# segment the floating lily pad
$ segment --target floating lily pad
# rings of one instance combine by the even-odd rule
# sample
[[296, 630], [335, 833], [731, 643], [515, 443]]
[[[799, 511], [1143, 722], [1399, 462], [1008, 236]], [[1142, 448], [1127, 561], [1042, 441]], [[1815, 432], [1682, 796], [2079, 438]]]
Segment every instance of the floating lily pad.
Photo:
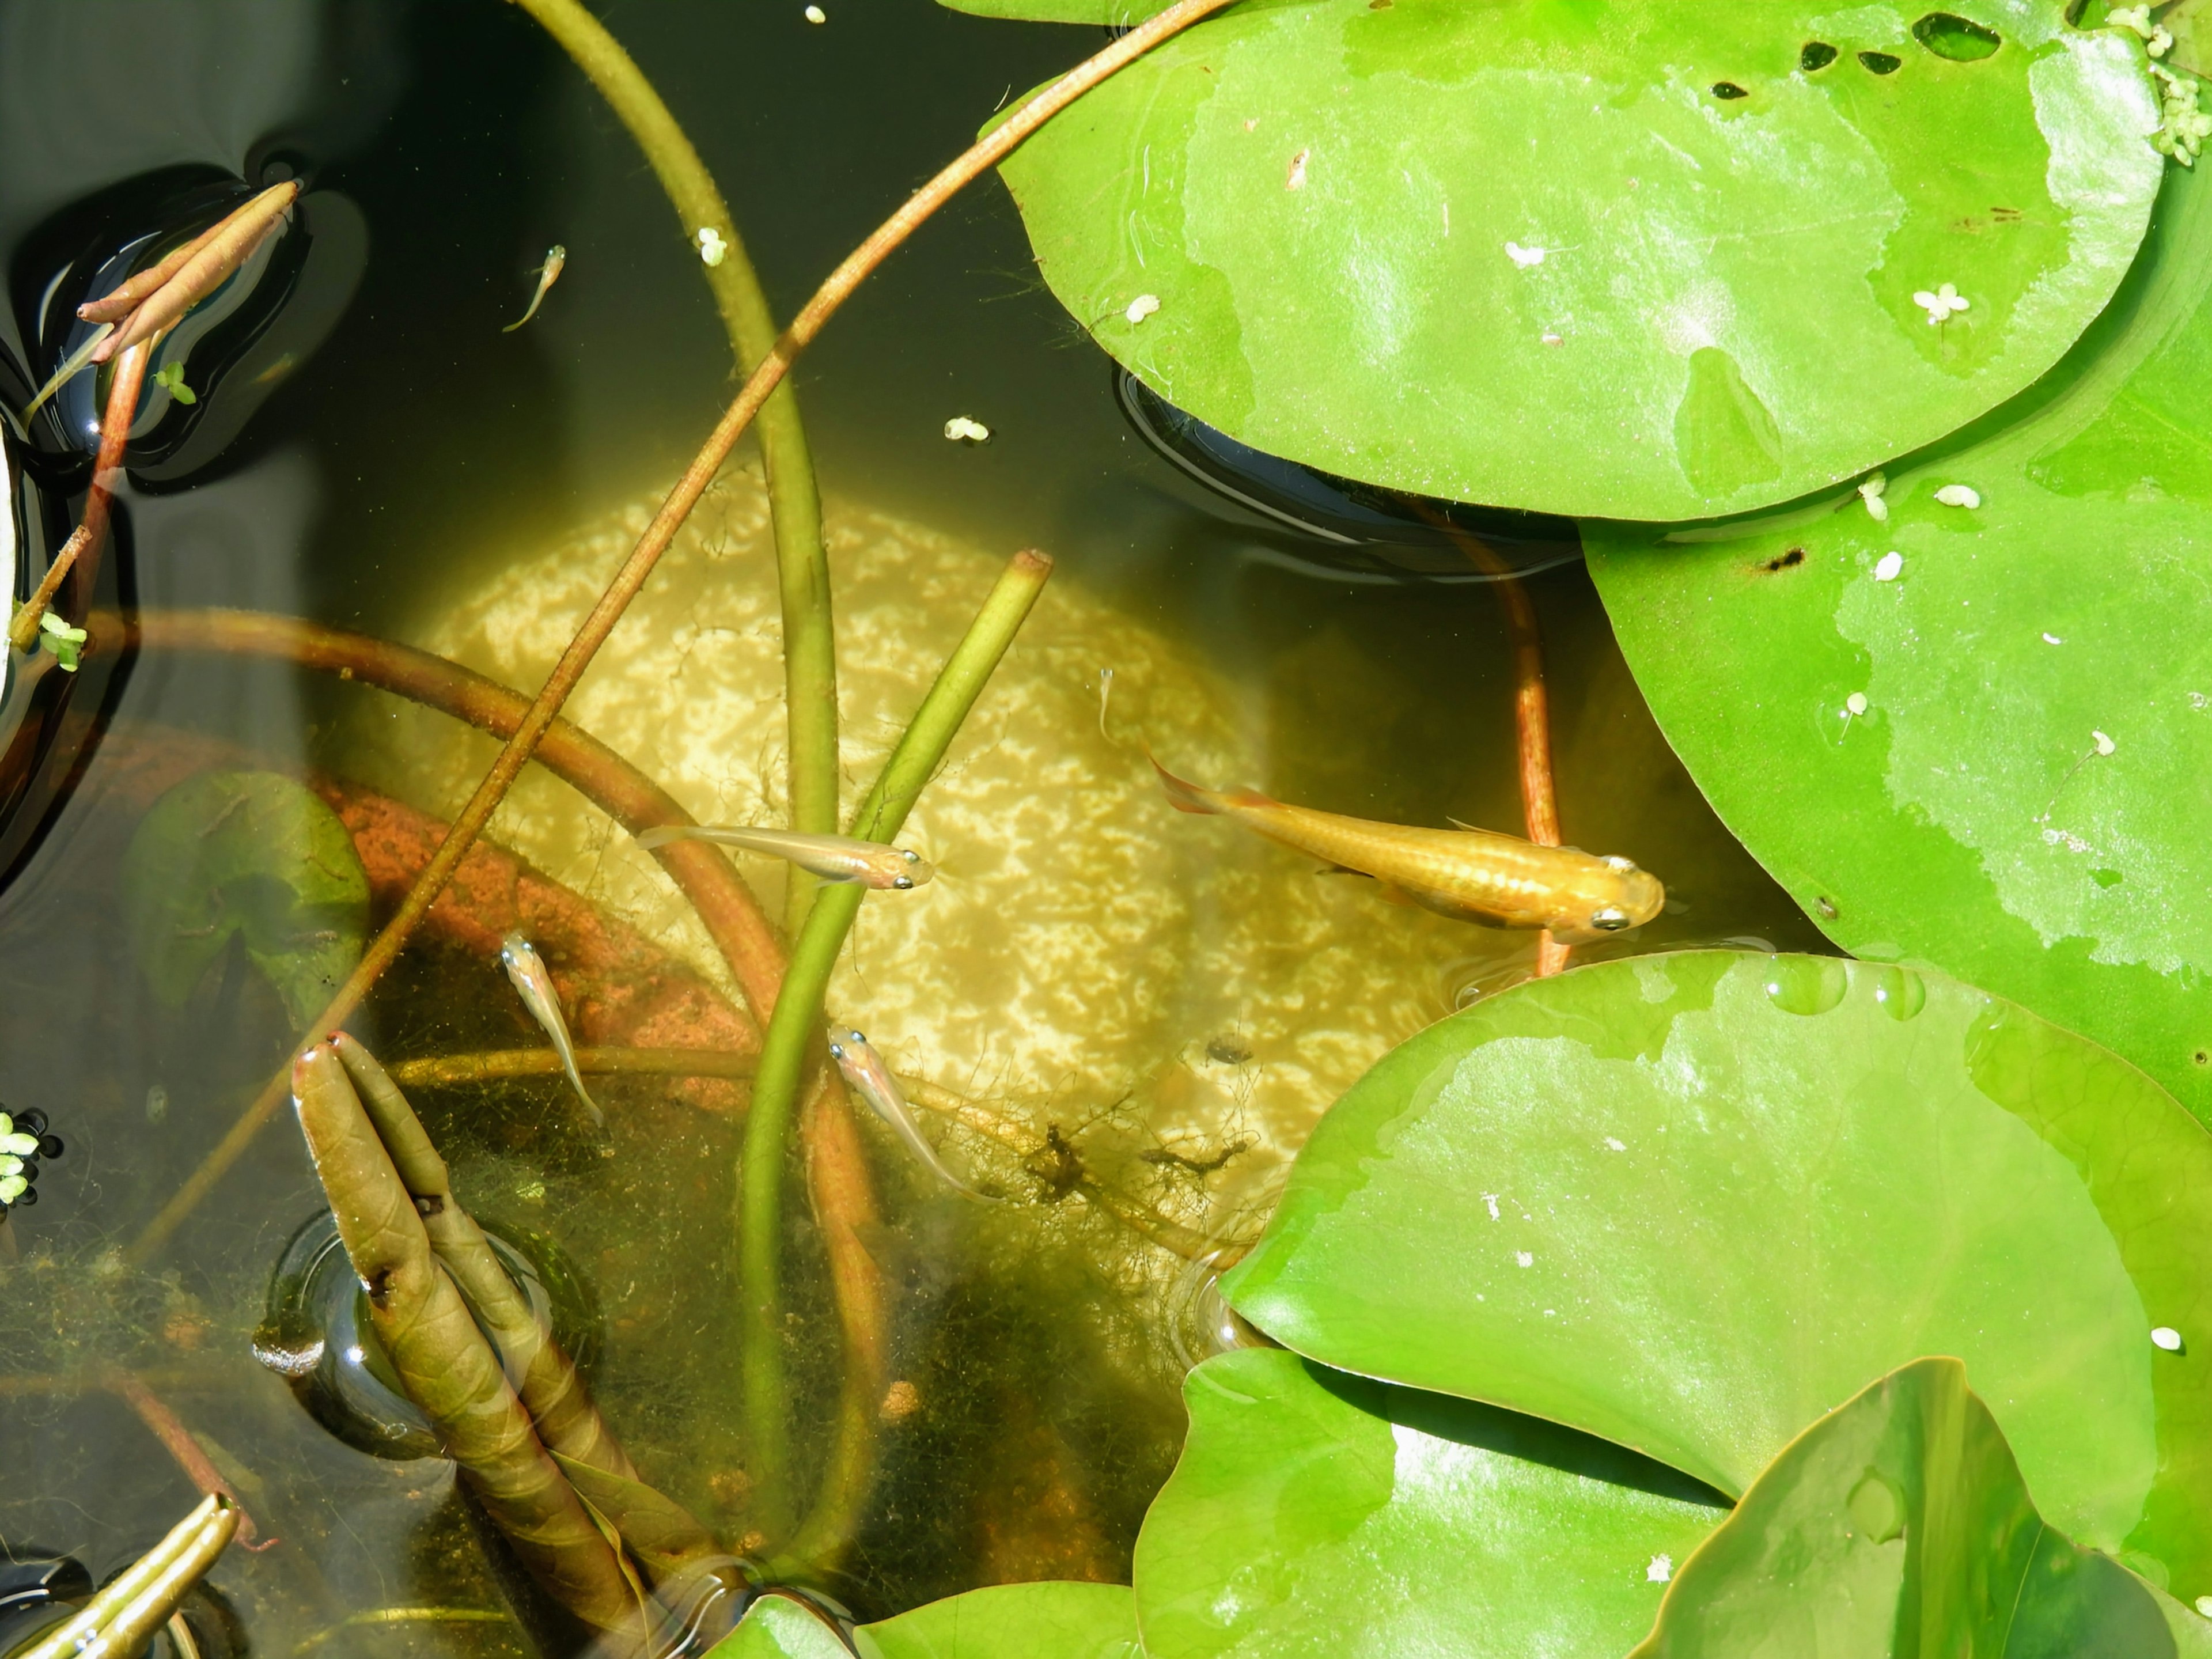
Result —
[[1966, 1370], [1954, 1358], [1927, 1358], [1899, 1369], [1811, 1427], [1759, 1476], [1735, 1511], [1704, 1541], [1668, 1589], [1656, 1628], [1631, 1659], [1726, 1659], [1765, 1653], [1818, 1654], [1824, 1659], [1892, 1659], [1893, 1655], [2107, 1655], [2142, 1659], [2212, 1655], [2212, 1626], [2155, 1591], [2108, 1557], [2079, 1548], [2041, 1520], [1996, 1421], [1966, 1387]]
[[139, 963], [159, 1002], [179, 1008], [238, 935], [249, 959], [273, 986], [295, 1024], [303, 1024], [322, 1008], [363, 953], [369, 919], [369, 884], [343, 823], [313, 793], [292, 779], [268, 772], [222, 772], [191, 778], [161, 796], [134, 833], [122, 866], [122, 898]]
[[[1719, 527], [1693, 544], [1663, 544], [1651, 527], [1586, 525], [1592, 569], [1632, 671], [1667, 736], [1724, 821], [1838, 944], [1863, 956], [1924, 960], [2012, 998], [2137, 1062], [2203, 1117], [2212, 1113], [2212, 185], [2176, 169], [2142, 264], [2111, 310], [2046, 386], [1956, 441], [1892, 470], [1879, 522], [1854, 494], [1771, 526]], [[1966, 485], [1979, 507], [1944, 505], [1938, 490]]]
[[1082, 1583], [1050, 1582], [993, 1586], [934, 1602], [855, 1632], [860, 1659], [1143, 1659], [1131, 1591], [1125, 1586]]
[[[1961, 0], [1939, 15], [1919, 6], [1717, 5], [1691, 0], [1596, 8], [1576, 0], [1307, 0], [1240, 6], [1195, 27], [1104, 82], [1030, 138], [1003, 167], [1052, 290], [1105, 348], [1168, 399], [1249, 445], [1347, 477], [1428, 495], [1570, 514], [1665, 520], [1753, 508], [1813, 491], [1959, 428], [2042, 375], [2107, 302], [2141, 240], [2166, 162], [2146, 141], [2159, 123], [2141, 40], [2127, 31], [2070, 28], [2057, 0]], [[1997, 38], [1996, 50], [1969, 60], [1929, 16]]]
[[1016, 20], [1116, 25], [1129, 25], [1142, 21], [1167, 7], [1173, 0], [939, 0], [949, 9], [979, 15]]
[[[1330, 1365], [1547, 1417], [1644, 1451], [1732, 1494], [1797, 1434], [1879, 1375], [1927, 1353], [1961, 1357], [2010, 1442], [2044, 1513], [2085, 1545], [2129, 1553], [2189, 1596], [2212, 1593], [2212, 1135], [2135, 1068], [1999, 1000], [1937, 975], [1828, 958], [1717, 951], [1631, 958], [1526, 984], [1432, 1027], [1397, 1048], [1328, 1112], [1299, 1158], [1267, 1235], [1223, 1285], [1237, 1310], [1288, 1346]], [[2180, 1333], [2180, 1352], [2154, 1345], [2154, 1327]]]
[[1288, 1352], [1254, 1349], [1212, 1358], [1186, 1378], [1190, 1433], [1176, 1470], [1148, 1512], [1135, 1553], [1136, 1602], [1147, 1659], [1344, 1659], [1352, 1656], [1516, 1659], [1536, 1654], [1620, 1655], [1650, 1626], [1670, 1565], [1686, 1556], [1725, 1513], [1718, 1495], [1615, 1445], [1489, 1407], [1330, 1371]]
[[849, 1651], [834, 1632], [811, 1611], [788, 1597], [767, 1594], [754, 1601], [736, 1627], [708, 1651], [707, 1659], [852, 1659]]

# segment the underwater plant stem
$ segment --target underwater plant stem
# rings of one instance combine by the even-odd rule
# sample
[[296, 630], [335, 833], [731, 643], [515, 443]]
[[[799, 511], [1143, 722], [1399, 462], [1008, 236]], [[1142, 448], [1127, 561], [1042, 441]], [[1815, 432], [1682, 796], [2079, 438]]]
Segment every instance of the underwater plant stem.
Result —
[[[964, 185], [1001, 159], [1060, 110], [1149, 50], [1235, 0], [1181, 0], [1085, 61], [1020, 106], [920, 190], [834, 270], [753, 372], [575, 633], [472, 796], [398, 908], [310, 1030], [333, 1030], [352, 1012], [420, 924], [555, 721], [561, 708], [754, 417], [796, 359], [865, 278]], [[288, 1079], [281, 1073], [266, 1086], [126, 1253], [128, 1261], [146, 1260], [236, 1159], [282, 1102]]]
[[[781, 1519], [788, 1495], [789, 1403], [785, 1381], [780, 1275], [783, 1187], [787, 1140], [803, 1081], [819, 1066], [824, 1045], [820, 1012], [831, 973], [867, 890], [855, 884], [830, 886], [820, 895], [793, 946], [783, 990], [763, 1040], [744, 1139], [738, 1225], [744, 1423], [763, 1523]], [[848, 833], [882, 841], [895, 836], [1050, 575], [1051, 560], [1042, 553], [1028, 550], [1015, 555], [931, 688], [858, 811]], [[811, 1540], [836, 1528], [810, 1522], [801, 1535]], [[839, 1506], [848, 1500], [842, 1492], [824, 1497]]]
[[[786, 675], [790, 826], [811, 833], [834, 833], [837, 817], [837, 721], [833, 614], [817, 479], [793, 390], [787, 383], [762, 403], [757, 422], [777, 554]], [[741, 374], [751, 372], [774, 349], [777, 332], [767, 298], [726, 204], [703, 161], [653, 87], [611, 33], [577, 0], [516, 0], [568, 53], [634, 137], [663, 187], [696, 258], [701, 251], [701, 232], [712, 231], [721, 246], [717, 260], [702, 264]], [[817, 884], [815, 878], [792, 866], [786, 926], [796, 932]]]
[[161, 1443], [204, 1497], [222, 1497], [236, 1511], [236, 1537], [240, 1547], [254, 1553], [273, 1547], [279, 1540], [273, 1539], [257, 1546], [258, 1529], [236, 1492], [215, 1466], [184, 1422], [137, 1376], [118, 1370], [106, 1376], [105, 1386], [129, 1406]]
[[[758, 1055], [750, 1052], [694, 1048], [603, 1047], [575, 1048], [577, 1069], [588, 1075], [645, 1075], [744, 1080], [754, 1076]], [[561, 1057], [553, 1049], [539, 1048], [466, 1053], [395, 1063], [386, 1068], [394, 1083], [404, 1088], [452, 1086], [562, 1074]]]
[[[87, 619], [90, 647], [198, 652], [276, 659], [337, 674], [431, 707], [500, 738], [512, 735], [530, 706], [525, 696], [444, 657], [394, 642], [268, 612], [213, 609], [95, 614]], [[653, 855], [695, 907], [758, 1023], [764, 1024], [783, 975], [782, 944], [751, 890], [726, 858], [704, 843], [678, 840], [653, 850]], [[622, 755], [565, 720], [554, 720], [532, 757], [633, 834], [647, 828], [693, 823], [675, 799]]]
[[[1561, 844], [1553, 766], [1541, 630], [1524, 583], [1483, 539], [1464, 530], [1432, 507], [1419, 503], [1416, 513], [1443, 532], [1480, 570], [1491, 577], [1505, 620], [1515, 661], [1515, 701], [1520, 781], [1528, 840], [1538, 846], [1556, 847]], [[1563, 971], [1571, 947], [1555, 941], [1548, 929], [1538, 935], [1534, 977], [1548, 977]]]
[[8, 643], [16, 650], [29, 652], [38, 647], [40, 621], [63, 581], [82, 558], [91, 569], [111, 517], [112, 491], [123, 464], [130, 431], [136, 416], [145, 368], [156, 343], [149, 340], [125, 352], [113, 370], [103, 416], [99, 447], [82, 521], [55, 557], [40, 584], [10, 622]]

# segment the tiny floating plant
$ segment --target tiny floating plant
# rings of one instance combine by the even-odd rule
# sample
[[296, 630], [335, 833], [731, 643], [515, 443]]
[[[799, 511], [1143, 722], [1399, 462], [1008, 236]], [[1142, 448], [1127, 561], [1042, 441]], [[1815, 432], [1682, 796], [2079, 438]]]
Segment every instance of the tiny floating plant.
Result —
[[40, 1170], [40, 1159], [58, 1159], [64, 1150], [62, 1139], [48, 1132], [46, 1114], [34, 1109], [15, 1115], [0, 1110], [0, 1222], [3, 1222], [10, 1206], [34, 1205], [38, 1200], [34, 1183]]

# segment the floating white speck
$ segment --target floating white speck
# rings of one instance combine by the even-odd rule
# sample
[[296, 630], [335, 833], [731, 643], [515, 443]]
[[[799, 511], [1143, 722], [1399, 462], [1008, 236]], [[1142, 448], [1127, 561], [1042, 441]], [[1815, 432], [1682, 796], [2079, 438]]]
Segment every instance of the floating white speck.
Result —
[[1863, 692], [1854, 692], [1848, 696], [1845, 702], [1846, 710], [1852, 716], [1863, 716], [1868, 712], [1869, 700]]
[[1504, 246], [1508, 257], [1520, 268], [1528, 269], [1541, 264], [1547, 257], [1547, 250], [1541, 247], [1524, 247], [1509, 240]]
[[1541, 343], [1547, 346], [1555, 346], [1563, 343], [1563, 337], [1554, 332], [1547, 332], [1540, 337]]
[[2041, 636], [2045, 642], [2055, 645], [2063, 645], [2065, 641], [2061, 638], [2045, 631]]
[[2195, 1609], [2200, 1615], [2212, 1620], [2212, 1595], [2197, 1597], [2195, 1605]]
[[946, 440], [976, 444], [987, 443], [991, 436], [990, 428], [964, 415], [955, 416], [945, 422], [943, 430]]
[[2093, 730], [2092, 735], [2096, 754], [2100, 757], [2109, 757], [2116, 752], [2116, 742], [2101, 730]]
[[1940, 488], [1935, 493], [1935, 498], [1938, 502], [1951, 507], [1972, 509], [1980, 507], [1981, 499], [1977, 490], [1967, 485], [1960, 483], [1953, 483]]
[[1492, 1219], [1496, 1220], [1501, 1218], [1498, 1195], [1485, 1194], [1483, 1197]]
[[1150, 293], [1138, 296], [1129, 303], [1124, 313], [1126, 319], [1132, 324], [1139, 324], [1159, 310], [1161, 303], [1158, 296]]
[[1971, 301], [1959, 295], [1954, 284], [1946, 282], [1935, 291], [1921, 290], [1913, 295], [1914, 302], [1927, 312], [1927, 321], [1932, 325], [1945, 323], [1952, 315], [1971, 309]]
[[1877, 522], [1886, 522], [1888, 516], [1888, 507], [1883, 496], [1887, 483], [1886, 474], [1877, 471], [1861, 483], [1856, 488], [1871, 517]]
[[728, 244], [718, 230], [712, 227], [701, 227], [695, 234], [702, 262], [709, 267], [718, 266], [727, 255]]
[[1516, 1253], [1516, 1260], [1518, 1266], [1524, 1268], [1532, 1267], [1534, 1263], [1533, 1253], [1523, 1251]]
[[1886, 553], [1875, 567], [1874, 574], [1875, 580], [1886, 582], [1894, 580], [1901, 571], [1904, 562], [1901, 553], [1895, 550]]
[[1646, 1577], [1648, 1583], [1667, 1583], [1671, 1579], [1673, 1565], [1671, 1555], [1662, 1553], [1653, 1557], [1647, 1566]]
[[1295, 191], [1303, 189], [1306, 182], [1307, 165], [1310, 149], [1302, 149], [1291, 158], [1286, 173], [1285, 190]]
[[2150, 1334], [2154, 1346], [2165, 1352], [2179, 1352], [2183, 1346], [2183, 1340], [2178, 1330], [2172, 1328], [2161, 1326], [2153, 1329]]
[[810, 4], [805, 8], [804, 14], [806, 21], [811, 24], [819, 25], [826, 22], [826, 14], [819, 5]]
[[1605, 1145], [1610, 1149], [1616, 1152], [1625, 1152], [1626, 1147], [1624, 1142], [1615, 1138], [1608, 1136], [1605, 1139]]

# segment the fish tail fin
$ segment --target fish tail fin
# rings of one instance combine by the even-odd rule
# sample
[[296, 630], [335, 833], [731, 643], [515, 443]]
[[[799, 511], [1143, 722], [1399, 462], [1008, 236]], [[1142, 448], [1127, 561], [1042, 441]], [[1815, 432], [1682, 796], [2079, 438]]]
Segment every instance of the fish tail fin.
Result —
[[1178, 811], [1196, 814], [1219, 814], [1235, 808], [1275, 805], [1267, 798], [1250, 789], [1209, 790], [1182, 779], [1170, 772], [1146, 747], [1146, 755], [1158, 774], [1169, 802]]
[[607, 1119], [603, 1110], [589, 1093], [583, 1082], [580, 1071], [572, 1058], [568, 1060], [568, 1075], [573, 1087], [591, 1116], [595, 1127], [603, 1129], [607, 1126]]

